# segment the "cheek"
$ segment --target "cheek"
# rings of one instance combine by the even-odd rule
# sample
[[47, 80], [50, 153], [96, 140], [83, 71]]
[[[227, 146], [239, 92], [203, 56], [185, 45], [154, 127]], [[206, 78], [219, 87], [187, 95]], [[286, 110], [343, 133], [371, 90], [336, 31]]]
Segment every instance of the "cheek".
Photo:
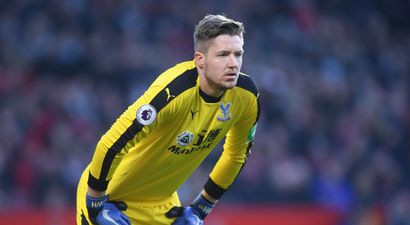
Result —
[[213, 65], [215, 69], [215, 70], [220, 71], [222, 70], [223, 71], [226, 67], [228, 64], [228, 60], [224, 59], [226, 58], [220, 58], [222, 59], [215, 60], [214, 64]]
[[204, 71], [206, 76], [208, 79], [214, 81], [212, 82], [216, 82], [223, 76], [219, 74], [223, 74], [223, 69], [222, 69], [214, 64], [210, 63], [206, 63], [204, 67]]
[[241, 58], [237, 59], [237, 63], [239, 67], [241, 67], [243, 59], [242, 60], [242, 56]]
[[206, 66], [209, 72], [214, 73], [219, 71], [223, 69], [223, 62], [221, 62], [217, 60], [212, 60], [211, 62], [211, 60], [206, 63]]

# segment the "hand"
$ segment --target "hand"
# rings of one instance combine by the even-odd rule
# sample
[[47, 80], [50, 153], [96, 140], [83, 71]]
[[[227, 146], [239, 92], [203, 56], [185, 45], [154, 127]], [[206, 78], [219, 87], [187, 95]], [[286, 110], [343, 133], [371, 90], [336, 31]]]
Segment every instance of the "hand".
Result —
[[87, 194], [86, 197], [86, 204], [89, 217], [90, 221], [95, 225], [129, 225], [131, 224], [129, 220], [126, 215], [121, 212], [127, 209], [127, 205], [123, 202], [119, 201], [108, 201], [109, 196], [105, 195], [101, 197], [93, 197]]
[[213, 203], [203, 197], [202, 194], [199, 194], [196, 199], [192, 202], [190, 206], [186, 208], [182, 207], [174, 207], [166, 213], [166, 217], [169, 218], [173, 218], [177, 217], [177, 219], [170, 225], [203, 225], [203, 221], [207, 215], [211, 212], [216, 203]]
[[121, 202], [118, 204], [113, 203], [115, 202], [108, 202], [103, 205], [102, 209], [96, 218], [97, 224], [100, 225], [131, 225], [131, 223], [128, 217], [123, 213], [121, 211], [125, 210], [128, 207], [124, 204], [126, 203]]
[[185, 208], [183, 207], [173, 207], [166, 215], [168, 218], [172, 218], [177, 217], [177, 219], [170, 225], [203, 225], [203, 220], [200, 219], [199, 214], [194, 208], [190, 207]]

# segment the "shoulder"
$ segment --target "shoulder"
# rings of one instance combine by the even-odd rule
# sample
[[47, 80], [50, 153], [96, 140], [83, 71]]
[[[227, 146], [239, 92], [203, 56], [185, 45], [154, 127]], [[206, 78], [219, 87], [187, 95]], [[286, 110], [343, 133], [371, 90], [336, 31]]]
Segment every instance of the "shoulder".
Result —
[[193, 61], [187, 61], [189, 62], [184, 62], [176, 65], [176, 66], [170, 69], [174, 70], [174, 73], [170, 76], [174, 78], [169, 82], [165, 88], [167, 88], [167, 87], [171, 90], [178, 93], [179, 94], [186, 90], [195, 86], [197, 82], [197, 79], [198, 75], [196, 67]]
[[193, 61], [185, 61], [187, 62], [182, 62], [168, 69], [158, 76], [158, 78], [153, 82], [152, 86], [160, 86], [164, 87], [171, 84], [171, 82], [174, 86], [177, 82], [179, 84], [186, 83], [189, 85], [196, 83], [197, 73], [196, 67]]
[[159, 111], [166, 106], [178, 99], [181, 94], [186, 91], [196, 86], [198, 74], [195, 65], [193, 61], [189, 61], [178, 64], [162, 73], [153, 83], [147, 92], [149, 93], [152, 89], [154, 93], [152, 95], [153, 97], [150, 103], [152, 105]]
[[236, 86], [250, 92], [255, 96], [258, 97], [259, 93], [259, 91], [256, 83], [252, 77], [246, 74], [242, 73], [240, 73], [238, 79], [237, 84]]

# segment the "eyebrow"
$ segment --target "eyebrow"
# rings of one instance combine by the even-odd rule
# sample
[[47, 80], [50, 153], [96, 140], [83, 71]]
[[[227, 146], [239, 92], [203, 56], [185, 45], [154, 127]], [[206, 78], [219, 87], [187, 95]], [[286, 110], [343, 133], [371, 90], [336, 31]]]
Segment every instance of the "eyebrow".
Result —
[[232, 50], [234, 51], [230, 50], [220, 50], [215, 52], [220, 53], [228, 53], [232, 52], [237, 53], [242, 53], [245, 51], [243, 50]]

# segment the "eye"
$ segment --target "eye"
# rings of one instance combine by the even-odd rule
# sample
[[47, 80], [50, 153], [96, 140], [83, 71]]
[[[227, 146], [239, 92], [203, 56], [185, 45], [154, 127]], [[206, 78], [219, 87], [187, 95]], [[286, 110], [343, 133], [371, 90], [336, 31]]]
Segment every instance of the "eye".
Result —
[[242, 56], [243, 54], [243, 52], [235, 52], [235, 56], [238, 57]]
[[217, 56], [224, 57], [229, 55], [229, 53], [227, 52], [219, 52], [221, 53], [217, 54]]

